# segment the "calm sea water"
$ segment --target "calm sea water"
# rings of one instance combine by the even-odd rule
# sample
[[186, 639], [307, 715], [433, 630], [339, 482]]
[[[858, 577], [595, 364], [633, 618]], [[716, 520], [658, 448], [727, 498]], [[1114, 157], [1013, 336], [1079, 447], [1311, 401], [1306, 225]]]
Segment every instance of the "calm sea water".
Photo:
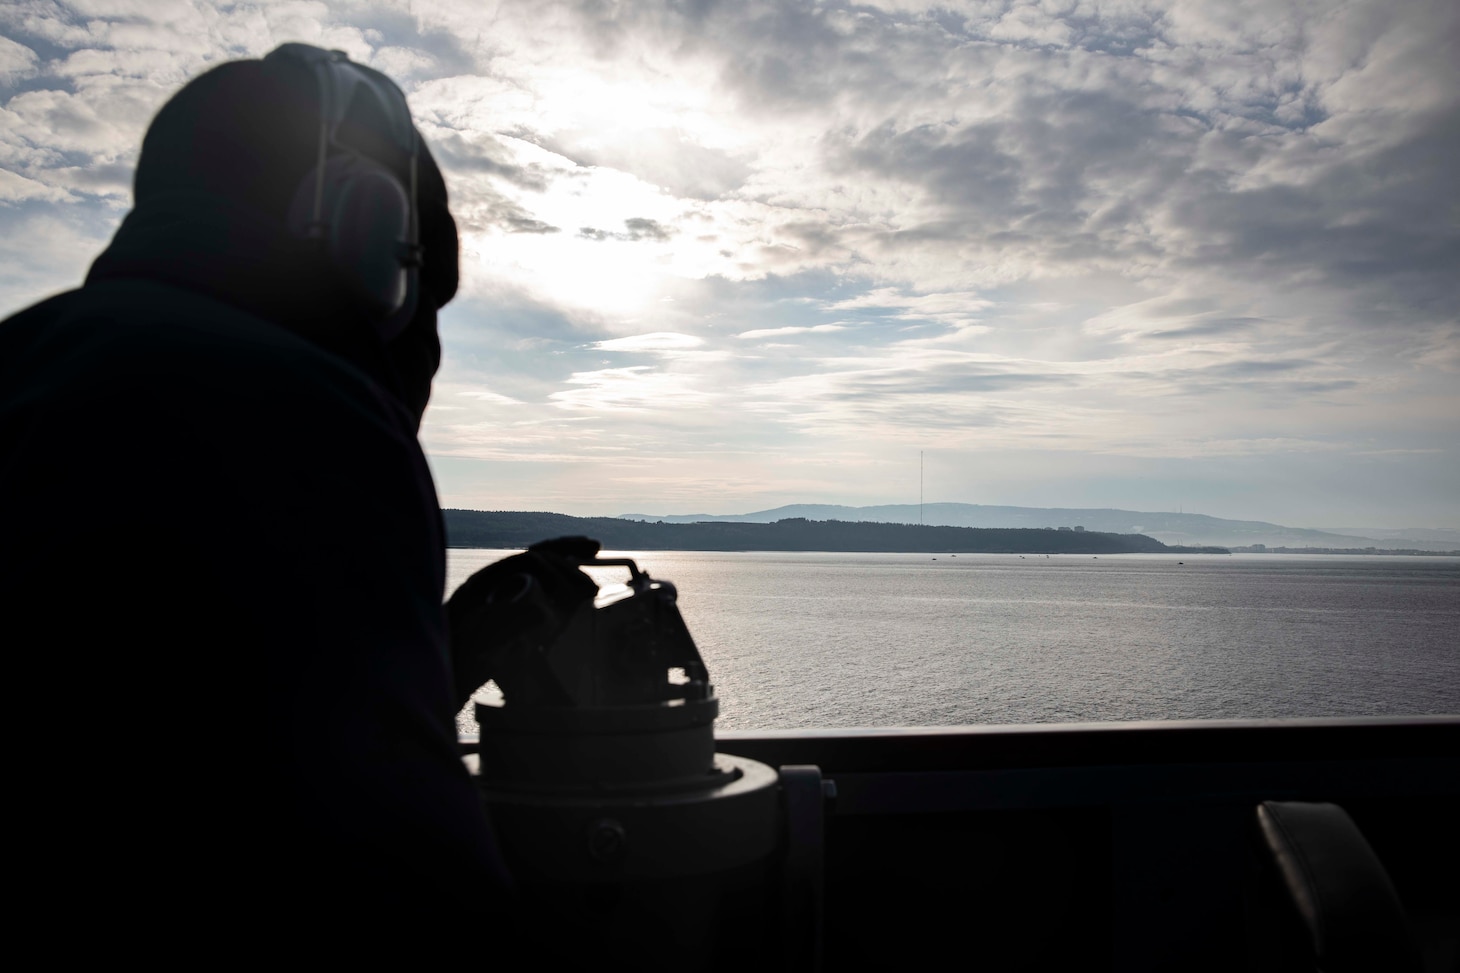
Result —
[[[1302, 555], [1158, 555], [1074, 556], [629, 552], [650, 575], [676, 583], [684, 615], [721, 698], [720, 729], [904, 726], [1164, 719], [1460, 713], [1460, 558]], [[448, 591], [478, 568], [513, 552], [453, 549], [449, 554]]]

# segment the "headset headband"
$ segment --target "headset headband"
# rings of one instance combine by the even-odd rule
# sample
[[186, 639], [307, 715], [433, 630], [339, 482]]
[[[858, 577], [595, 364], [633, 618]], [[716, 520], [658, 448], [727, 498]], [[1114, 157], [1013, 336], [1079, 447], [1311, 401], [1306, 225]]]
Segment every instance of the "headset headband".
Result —
[[346, 53], [296, 42], [281, 45], [263, 59], [292, 58], [311, 68], [317, 76], [320, 100], [320, 131], [317, 151], [314, 200], [307, 235], [315, 239], [322, 238], [328, 225], [323, 220], [325, 165], [331, 147], [359, 153], [358, 148], [339, 144], [337, 135], [359, 87], [363, 86], [373, 94], [384, 112], [386, 127], [382, 133], [407, 161], [409, 183], [410, 229], [409, 245], [412, 251], [403, 262], [413, 266], [419, 263], [419, 222], [417, 208], [418, 174], [418, 138], [403, 91], [383, 73], [350, 61]]

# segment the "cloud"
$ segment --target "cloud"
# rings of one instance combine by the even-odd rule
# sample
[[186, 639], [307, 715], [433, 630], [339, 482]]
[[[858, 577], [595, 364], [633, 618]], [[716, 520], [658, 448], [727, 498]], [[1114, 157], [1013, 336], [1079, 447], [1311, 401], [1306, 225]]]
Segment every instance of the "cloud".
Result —
[[642, 352], [647, 351], [677, 351], [699, 347], [704, 343], [702, 339], [691, 335], [668, 332], [658, 332], [605, 340], [594, 343], [590, 347], [601, 350]]
[[625, 231], [615, 232], [589, 227], [581, 227], [578, 235], [584, 239], [595, 241], [615, 240], [626, 242], [636, 242], [643, 240], [662, 242], [669, 240], [674, 232], [653, 219], [641, 218], [629, 218], [624, 221]]
[[0, 170], [0, 201], [15, 202], [32, 199], [43, 199], [53, 202], [63, 201], [68, 195], [65, 191], [53, 186], [48, 186], [41, 182], [8, 170]]
[[[758, 498], [794, 488], [877, 493], [880, 466], [913, 446], [1006, 456], [1026, 470], [1099, 468], [1093, 457], [1263, 457], [1301, 485], [1301, 459], [1388, 448], [1430, 464], [1407, 467], [1434, 498], [1426, 509], [1453, 511], [1460, 466], [1453, 444], [1460, 363], [1460, 189], [1460, 62], [1452, 54], [1460, 11], [1450, 0], [1262, 3], [931, 3], [589, 4], [425, 0], [406, 11], [378, 2], [67, 4], [26, 0], [0, 7], [0, 227], [7, 242], [0, 292], [17, 304], [76, 282], [123, 212], [142, 130], [169, 92], [210, 65], [295, 40], [340, 47], [399, 78], [450, 187], [463, 245], [461, 297], [442, 315], [446, 362], [426, 433], [432, 452], [509, 467], [562, 464], [626, 492], [656, 485], [690, 498], [697, 469]], [[571, 479], [537, 480], [542, 496], [569, 496]], [[1135, 462], [1120, 467], [1134, 496], [1147, 488]], [[976, 491], [976, 465], [958, 489]]]
[[561, 232], [561, 228], [530, 217], [503, 214], [502, 220], [509, 232], [516, 233], [548, 234]]
[[577, 372], [567, 379], [568, 388], [554, 393], [549, 397], [554, 404], [564, 409], [604, 414], [623, 412], [645, 413], [679, 409], [699, 410], [720, 397], [703, 387], [695, 376], [662, 371], [645, 365]]
[[795, 334], [830, 333], [845, 330], [845, 326], [833, 324], [824, 324], [811, 326], [794, 326], [766, 329], [755, 329], [739, 333], [735, 337], [742, 339], [758, 339], [791, 335]]
[[38, 58], [32, 49], [7, 37], [0, 36], [0, 84], [12, 84], [30, 77], [36, 73]]
[[744, 182], [751, 170], [748, 160], [722, 148], [701, 144], [693, 135], [678, 129], [665, 128], [622, 132], [605, 140], [600, 131], [561, 130], [544, 137], [544, 145], [584, 166], [605, 167], [627, 172], [684, 199], [710, 201], [735, 192]]
[[[0, 201], [0, 225], [5, 229], [0, 235], [0, 307], [9, 313], [60, 291], [80, 286], [92, 260], [104, 245], [111, 228], [108, 222], [78, 211], [73, 207], [57, 207], [44, 197], [20, 201]], [[0, 171], [0, 189], [4, 188], [11, 174]]]
[[663, 242], [668, 240], [675, 232], [655, 220], [635, 217], [626, 219], [624, 223], [628, 236], [631, 241], [646, 239]]
[[458, 390], [455, 394], [473, 400], [500, 405], [523, 405], [520, 400], [484, 389], [478, 388]]

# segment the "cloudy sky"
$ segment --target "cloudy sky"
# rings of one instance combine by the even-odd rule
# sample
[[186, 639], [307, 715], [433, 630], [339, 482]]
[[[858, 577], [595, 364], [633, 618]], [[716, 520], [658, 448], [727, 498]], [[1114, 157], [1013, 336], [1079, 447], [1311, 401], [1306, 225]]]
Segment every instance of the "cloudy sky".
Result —
[[448, 178], [463, 239], [463, 291], [442, 318], [446, 357], [423, 433], [445, 506], [580, 513], [738, 513], [794, 502], [863, 504], [918, 501], [921, 453], [927, 500], [1192, 511], [1309, 526], [1460, 526], [1460, 5], [1451, 0], [1356, 2], [1069, 0], [951, 4], [766, 2], [251, 2], [6, 0], [0, 13], [0, 301], [5, 313], [78, 283], [130, 204], [130, 177], [145, 124], [172, 90], [211, 65], [297, 40], [341, 49], [397, 78]]

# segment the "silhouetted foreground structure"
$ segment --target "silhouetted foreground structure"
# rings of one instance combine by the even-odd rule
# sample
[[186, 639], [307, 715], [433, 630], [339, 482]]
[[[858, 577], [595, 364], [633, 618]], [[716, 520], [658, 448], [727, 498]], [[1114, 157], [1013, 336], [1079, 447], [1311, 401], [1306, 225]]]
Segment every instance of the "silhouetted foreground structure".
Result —
[[545, 618], [556, 576], [536, 571], [534, 557], [627, 568], [627, 595], [602, 600], [576, 585], [567, 623], [503, 646], [493, 667], [506, 702], [476, 707], [482, 737], [468, 742], [520, 891], [524, 920], [510, 938], [534, 944], [534, 962], [551, 968], [689, 970], [933, 969], [957, 960], [995, 970], [1323, 970], [1454, 971], [1460, 718], [1198, 722], [971, 728], [712, 733], [718, 703], [710, 677], [677, 610], [674, 586], [644, 575], [629, 559], [595, 560], [596, 543], [563, 537], [481, 571], [461, 589], [496, 619]]
[[[825, 819], [824, 969], [941, 969], [953, 958], [975, 969], [1081, 971], [1379, 970], [1454, 973], [1460, 960], [1460, 838], [1460, 717], [1400, 719], [1245, 720], [878, 730], [732, 731], [719, 734], [718, 750], [774, 766], [814, 764], [835, 789]], [[1344, 833], [1294, 831], [1284, 847], [1261, 833], [1257, 808], [1273, 800], [1341, 807], [1353, 823]]]
[[546, 512], [488, 512], [451, 509], [443, 511], [449, 547], [524, 548], [545, 536], [572, 534], [592, 535], [610, 549], [630, 550], [879, 552], [884, 553], [1022, 553], [1051, 554], [1186, 553], [1230, 553], [1223, 547], [1171, 547], [1144, 535], [1046, 529], [994, 529], [789, 519], [770, 524], [739, 522], [712, 522], [689, 524], [651, 523], [610, 518], [581, 518]]
[[[795, 968], [812, 969], [819, 940], [822, 782], [815, 768], [774, 768], [753, 760], [716, 753], [713, 725], [720, 706], [707, 670], [677, 608], [675, 587], [643, 573], [630, 558], [598, 558], [598, 543], [582, 537], [543, 542], [476, 574], [451, 601], [481, 619], [481, 634], [496, 633], [490, 674], [503, 693], [503, 705], [476, 705], [481, 734], [478, 750], [479, 781], [516, 883], [523, 927], [513, 935], [532, 945], [532, 962], [563, 969], [733, 969], [774, 958], [796, 959]], [[630, 573], [625, 593], [603, 604], [581, 566], [616, 566]], [[471, 636], [453, 620], [453, 631], [469, 641]]]

